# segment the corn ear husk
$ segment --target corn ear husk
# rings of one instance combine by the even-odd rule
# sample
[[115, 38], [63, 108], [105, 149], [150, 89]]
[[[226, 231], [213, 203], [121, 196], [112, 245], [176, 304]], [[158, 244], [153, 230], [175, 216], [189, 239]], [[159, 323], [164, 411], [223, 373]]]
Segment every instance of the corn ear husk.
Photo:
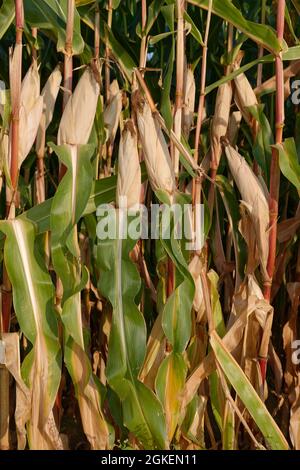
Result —
[[182, 118], [182, 125], [183, 133], [186, 139], [188, 139], [191, 128], [193, 124], [194, 118], [195, 101], [196, 89], [194, 74], [191, 68], [188, 66], [186, 73], [186, 77], [184, 93], [184, 104]]
[[137, 120], [139, 133], [142, 144], [147, 171], [150, 183], [154, 191], [161, 190], [166, 191], [171, 196], [174, 194], [176, 187], [174, 170], [172, 164], [167, 144], [159, 124], [154, 119], [150, 107], [146, 101], [137, 109]]
[[48, 79], [42, 91], [41, 95], [43, 98], [43, 111], [37, 135], [36, 142], [36, 150], [38, 155], [43, 153], [45, 141], [44, 140], [45, 133], [48, 127], [52, 120], [54, 111], [55, 103], [59, 92], [62, 79], [62, 74], [59, 66], [57, 66], [51, 74]]
[[14, 50], [10, 49], [9, 73], [10, 82], [11, 102], [12, 112], [14, 113], [18, 104], [20, 100], [21, 88], [19, 85], [19, 72], [22, 68], [22, 48], [23, 48], [22, 44], [16, 44]]
[[87, 145], [93, 125], [99, 96], [100, 88], [98, 83], [91, 68], [87, 67], [80, 79], [73, 94], [69, 99], [63, 113], [58, 132], [58, 144], [81, 145]]
[[[34, 143], [37, 133], [43, 109], [43, 99], [40, 93], [40, 79], [36, 62], [33, 63], [27, 72], [22, 82], [20, 96], [19, 128], [18, 164], [19, 168], [29, 153]], [[9, 163], [11, 158], [10, 156], [11, 148], [9, 150]]]
[[118, 172], [117, 189], [117, 205], [121, 208], [130, 208], [139, 204], [141, 191], [141, 172], [139, 160], [139, 156], [137, 146], [137, 135], [132, 121], [130, 120], [125, 123], [125, 128], [121, 136], [119, 147]]
[[255, 233], [257, 246], [259, 254], [259, 258], [264, 280], [268, 281], [269, 277], [267, 271], [267, 265], [269, 249], [269, 239], [268, 235], [269, 223], [269, 209], [266, 197], [259, 181], [245, 160], [234, 148], [229, 145], [226, 145], [225, 150], [230, 170], [237, 186], [242, 197], [243, 204], [246, 208], [252, 221]]
[[212, 160], [217, 168], [222, 153], [221, 138], [226, 135], [229, 121], [231, 101], [232, 101], [232, 87], [231, 82], [226, 82], [219, 87], [216, 100], [214, 117], [213, 117], [211, 129]]
[[194, 280], [195, 286], [195, 293], [193, 303], [193, 307], [197, 315], [197, 321], [201, 321], [204, 317], [205, 313], [205, 307], [203, 291], [201, 279], [201, 272], [203, 269], [203, 265], [200, 256], [196, 253], [189, 264], [189, 270]]
[[227, 132], [227, 137], [231, 145], [234, 146], [236, 143], [237, 137], [241, 122], [242, 118], [242, 113], [239, 111], [235, 111], [230, 115]]
[[108, 141], [110, 145], [114, 142], [118, 127], [121, 113], [122, 109], [122, 92], [119, 87], [117, 80], [114, 80], [110, 85], [110, 100], [105, 110], [103, 115], [104, 123], [107, 129]]
[[[251, 113], [248, 108], [252, 106], [258, 106], [258, 101], [255, 93], [245, 74], [241, 73], [236, 77], [234, 79], [235, 90], [234, 97], [235, 102], [242, 114], [244, 119], [250, 127], [255, 126], [255, 121]], [[233, 69], [234, 71], [239, 69], [242, 56], [243, 55], [239, 55], [236, 61], [233, 65]]]

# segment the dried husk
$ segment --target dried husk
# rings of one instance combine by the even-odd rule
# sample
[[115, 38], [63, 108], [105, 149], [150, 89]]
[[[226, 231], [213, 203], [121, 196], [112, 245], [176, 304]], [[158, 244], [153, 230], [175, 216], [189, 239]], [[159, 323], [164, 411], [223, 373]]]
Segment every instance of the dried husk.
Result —
[[242, 197], [243, 204], [248, 211], [254, 228], [262, 273], [265, 281], [270, 280], [267, 272], [267, 265], [269, 249], [269, 239], [268, 235], [269, 223], [269, 209], [266, 197], [259, 181], [245, 160], [234, 148], [229, 145], [225, 145], [225, 150], [230, 170], [237, 186]]
[[[257, 124], [251, 113], [248, 108], [252, 106], [258, 106], [258, 101], [254, 91], [245, 74], [241, 72], [234, 80], [235, 89], [234, 98], [236, 104], [242, 114], [244, 119], [250, 127], [252, 127], [255, 132], [256, 130]], [[239, 55], [233, 66], [234, 71], [239, 69], [242, 56], [243, 55]]]
[[31, 400], [30, 391], [22, 379], [21, 374], [19, 340], [19, 335], [16, 333], [4, 333], [3, 338], [5, 346], [5, 351], [6, 367], [16, 382], [16, 396], [15, 419], [16, 429], [17, 433], [18, 447], [19, 450], [24, 450], [26, 445], [26, 424], [30, 417], [31, 407]]
[[291, 305], [288, 322], [285, 325], [283, 329], [283, 345], [286, 355], [286, 360], [284, 377], [286, 385], [286, 389], [291, 408], [290, 409], [289, 434], [295, 450], [300, 450], [300, 377], [299, 366], [293, 362], [293, 354], [295, 351], [293, 348], [293, 342], [298, 339], [297, 320], [298, 322], [298, 311], [300, 295], [300, 282], [287, 283], [287, 289]]
[[227, 137], [229, 141], [232, 146], [235, 146], [237, 138], [238, 132], [239, 131], [242, 118], [242, 115], [240, 111], [235, 111], [230, 115], [227, 132]]
[[[298, 75], [300, 70], [300, 60], [294, 60], [284, 71], [285, 94], [285, 100], [290, 96], [290, 79]], [[276, 90], [276, 75], [267, 80], [254, 90], [256, 97]]]
[[222, 154], [221, 138], [226, 135], [229, 122], [230, 110], [231, 103], [232, 99], [232, 87], [231, 82], [226, 82], [219, 87], [216, 100], [214, 116], [213, 116], [211, 128], [211, 137], [212, 159], [215, 168], [217, 168]]
[[48, 79], [40, 95], [43, 97], [43, 110], [41, 120], [40, 122], [36, 139], [36, 150], [38, 155], [43, 154], [45, 143], [45, 133], [48, 127], [52, 120], [56, 101], [59, 92], [62, 79], [62, 75], [61, 71], [60, 66], [57, 66], [51, 74]]
[[122, 92], [119, 87], [117, 80], [114, 80], [110, 85], [110, 100], [105, 110], [103, 115], [104, 123], [107, 129], [108, 143], [111, 144], [114, 142], [116, 134], [119, 124], [120, 117], [122, 109]]
[[195, 286], [195, 293], [193, 303], [193, 307], [197, 315], [197, 321], [200, 322], [204, 318], [205, 312], [205, 306], [201, 278], [201, 272], [203, 269], [203, 264], [201, 259], [199, 255], [195, 254], [189, 264], [189, 270], [194, 280]]
[[175, 176], [169, 152], [168, 147], [161, 129], [159, 125], [153, 117], [150, 107], [146, 101], [137, 108], [137, 120], [139, 133], [142, 144], [147, 171], [150, 183], [154, 191], [161, 190], [165, 191], [172, 197], [176, 188]]
[[139, 205], [141, 190], [141, 172], [139, 160], [139, 156], [137, 146], [137, 135], [134, 126], [133, 121], [130, 120], [126, 122], [124, 130], [121, 136], [119, 147], [118, 172], [117, 189], [117, 205], [121, 208], [130, 208]]
[[193, 124], [194, 118], [195, 101], [196, 89], [196, 85], [193, 71], [189, 66], [186, 72], [186, 76], [184, 94], [184, 103], [182, 117], [182, 125], [183, 133], [186, 139], [188, 139], [191, 128]]
[[58, 144], [81, 145], [87, 144], [90, 136], [94, 121], [100, 89], [99, 85], [91, 68], [87, 67], [80, 79], [73, 94], [69, 99], [63, 113], [58, 132]]
[[[40, 79], [36, 62], [33, 63], [27, 72], [22, 82], [20, 96], [19, 128], [18, 162], [19, 169], [29, 153], [34, 143], [37, 134], [38, 128], [41, 118], [43, 107], [43, 99], [40, 95]], [[11, 143], [10, 141], [9, 158], [9, 163], [10, 161]], [[10, 140], [11, 138], [11, 131], [10, 133]]]

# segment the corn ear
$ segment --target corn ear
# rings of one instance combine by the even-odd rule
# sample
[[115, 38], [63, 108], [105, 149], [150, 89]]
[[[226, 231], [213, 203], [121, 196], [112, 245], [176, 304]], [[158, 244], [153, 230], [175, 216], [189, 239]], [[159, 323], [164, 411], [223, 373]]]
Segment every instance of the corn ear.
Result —
[[191, 128], [193, 124], [194, 118], [195, 101], [196, 89], [194, 74], [191, 68], [189, 67], [187, 68], [184, 95], [184, 103], [182, 119], [183, 119], [182, 124], [183, 133], [186, 139], [188, 139]]
[[98, 83], [91, 68], [87, 67], [80, 79], [76, 87], [74, 92], [68, 101], [61, 120], [58, 132], [58, 144], [81, 145], [87, 144], [88, 142], [93, 125], [96, 111], [100, 88]]
[[137, 119], [140, 138], [142, 143], [145, 161], [150, 183], [154, 191], [161, 190], [165, 191], [172, 197], [176, 189], [175, 176], [169, 152], [168, 147], [161, 129], [158, 123], [154, 119], [150, 107], [145, 101], [137, 108]]
[[59, 91], [62, 79], [62, 74], [59, 66], [57, 66], [51, 74], [46, 83], [42, 91], [41, 95], [43, 98], [43, 111], [40, 122], [37, 135], [36, 142], [36, 151], [38, 155], [43, 154], [44, 146], [45, 142], [44, 141], [45, 133], [48, 127], [52, 120], [56, 101]]
[[225, 137], [227, 130], [229, 121], [231, 101], [232, 101], [232, 86], [230, 81], [221, 85], [218, 90], [216, 101], [214, 117], [213, 117], [211, 130], [212, 158], [215, 168], [218, 166], [222, 152], [221, 137]]
[[118, 173], [117, 188], [117, 203], [118, 207], [124, 207], [123, 204], [128, 208], [139, 205], [141, 190], [141, 172], [137, 144], [137, 135], [132, 121], [130, 120], [125, 124], [125, 128], [121, 136], [119, 147]]
[[[40, 79], [36, 62], [33, 63], [26, 74], [22, 82], [20, 94], [19, 130], [19, 140], [18, 165], [20, 169], [23, 162], [29, 153], [34, 143], [37, 133], [43, 109], [43, 99], [40, 95]], [[11, 144], [10, 142], [9, 157], [9, 162], [10, 160]], [[12, 107], [15, 99], [12, 96]], [[14, 64], [13, 66], [12, 75], [13, 77], [14, 69]]]
[[122, 107], [122, 92], [119, 87], [117, 80], [114, 80], [110, 85], [110, 100], [104, 112], [104, 116], [103, 116], [105, 127], [106, 125], [109, 145], [113, 143], [115, 138], [119, 123]]
[[[248, 108], [252, 106], [258, 106], [258, 101], [254, 91], [245, 74], [241, 72], [234, 80], [235, 89], [234, 98], [236, 104], [242, 114], [244, 119], [250, 127], [254, 126], [254, 131], [256, 127], [256, 122]], [[242, 56], [243, 55], [239, 55], [233, 66], [234, 71], [239, 69]]]
[[254, 227], [256, 237], [256, 241], [259, 253], [260, 263], [265, 280], [269, 279], [267, 271], [267, 264], [269, 249], [268, 228], [269, 230], [269, 209], [267, 200], [261, 185], [259, 181], [245, 160], [234, 148], [229, 145], [226, 145], [225, 150], [230, 170], [237, 186], [241, 194], [244, 206], [247, 208]]

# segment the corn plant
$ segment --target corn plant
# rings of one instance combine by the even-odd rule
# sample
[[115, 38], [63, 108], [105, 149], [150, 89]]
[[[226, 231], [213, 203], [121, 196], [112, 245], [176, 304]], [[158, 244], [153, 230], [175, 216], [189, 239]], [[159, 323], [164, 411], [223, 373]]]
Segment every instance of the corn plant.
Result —
[[0, 5], [0, 241], [1, 283], [0, 347], [0, 449], [62, 450], [79, 448], [96, 450], [143, 449], [182, 450], [300, 449], [299, 301], [300, 297], [300, 142], [299, 137], [300, 9], [298, 0], [123, 0], [1, 0]]

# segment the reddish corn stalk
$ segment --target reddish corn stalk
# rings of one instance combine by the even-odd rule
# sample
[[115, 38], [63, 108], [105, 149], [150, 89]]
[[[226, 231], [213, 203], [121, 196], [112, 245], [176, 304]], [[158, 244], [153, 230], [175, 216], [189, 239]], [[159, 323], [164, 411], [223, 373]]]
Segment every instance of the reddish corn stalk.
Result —
[[[174, 132], [179, 141], [181, 140], [182, 114], [183, 100], [184, 72], [184, 27], [183, 10], [184, 6], [182, 0], [177, 0], [176, 4], [177, 6], [177, 38], [176, 61], [176, 95], [174, 113]], [[179, 151], [172, 144], [173, 150], [173, 160], [174, 170], [177, 178], [179, 171]]]
[[[108, 37], [106, 40], [105, 57], [106, 61], [105, 62], [105, 90], [106, 102], [108, 102], [110, 97], [110, 93], [109, 89], [110, 85], [110, 68], [109, 63], [110, 53], [110, 49], [108, 43]], [[112, 0], [108, 0], [108, 18], [107, 22], [108, 28], [110, 31], [112, 24]]]
[[[12, 134], [11, 145], [11, 179], [13, 191], [15, 192], [17, 187], [18, 175], [18, 153], [19, 131], [19, 124], [20, 102], [20, 96], [22, 73], [22, 51], [21, 46], [19, 50], [20, 56], [20, 60], [19, 62], [20, 66], [17, 72], [17, 74], [14, 78], [16, 81], [15, 85], [16, 95], [12, 100], [13, 103], [12, 108], [12, 126], [11, 130]], [[22, 46], [22, 35], [23, 31], [24, 23], [23, 0], [15, 0], [16, 28], [16, 45]]]
[[74, 16], [75, 10], [75, 0], [68, 0], [68, 9], [67, 16], [66, 35], [65, 47], [64, 64], [64, 87], [63, 106], [64, 109], [72, 91], [73, 71], [73, 52], [72, 48], [73, 40]]
[[[270, 225], [269, 240], [269, 254], [267, 266], [267, 271], [270, 279], [264, 283], [264, 298], [270, 302], [271, 298], [271, 293], [272, 281], [274, 273], [276, 256], [277, 226], [280, 177], [279, 158], [278, 151], [273, 146], [272, 151], [272, 156], [270, 172], [270, 187], [269, 210]], [[276, 73], [276, 144], [282, 144], [284, 121], [284, 73], [282, 57], [280, 53], [275, 59]], [[285, 0], [278, 0], [277, 15], [277, 38], [282, 42], [284, 37], [285, 7], [286, 4]], [[260, 352], [261, 357], [260, 362], [263, 384], [266, 377], [267, 354], [268, 352], [268, 343], [265, 350]]]
[[142, 0], [142, 36], [140, 52], [140, 58], [139, 65], [141, 69], [145, 68], [146, 64], [146, 60], [147, 38], [145, 34], [144, 33], [146, 27], [147, 21], [147, 0]]
[[212, 0], [210, 0], [209, 4], [204, 41], [202, 62], [201, 69], [201, 74], [200, 95], [198, 109], [198, 113], [196, 130], [195, 139], [195, 149], [194, 158], [196, 163], [198, 163], [199, 151], [200, 137], [202, 124], [202, 120], [204, 108], [205, 100], [205, 90], [206, 78], [207, 62], [208, 42], [208, 38], [211, 20]]
[[100, 50], [100, 11], [98, 3], [96, 3], [95, 10], [95, 24], [94, 43], [94, 47], [95, 61], [97, 61], [99, 60]]
[[[13, 85], [12, 98], [11, 143], [11, 164], [10, 173], [12, 185], [12, 191], [7, 191], [7, 196], [10, 200], [7, 200], [7, 216], [14, 218], [14, 202], [18, 181], [18, 164], [19, 142], [19, 124], [20, 102], [22, 71], [22, 36], [24, 23], [23, 0], [15, 0], [16, 26], [16, 48], [13, 54], [19, 54], [15, 61], [18, 65], [17, 69], [14, 68], [13, 77], [10, 79], [14, 81]], [[4, 266], [3, 279], [2, 306], [2, 323], [3, 331], [5, 332], [9, 331], [10, 319], [10, 315], [12, 304], [11, 286]]]
[[[199, 148], [201, 131], [203, 116], [205, 101], [205, 88], [206, 82], [207, 62], [208, 40], [211, 18], [212, 0], [210, 0], [209, 5], [207, 17], [205, 34], [202, 59], [200, 83], [200, 94], [198, 108], [198, 112], [196, 128], [195, 139], [195, 144], [194, 159], [197, 165], [198, 164], [199, 156]], [[199, 204], [201, 200], [201, 181], [193, 179], [193, 200], [194, 206], [197, 200]], [[196, 215], [194, 211], [194, 223], [196, 220]]]
[[[66, 32], [66, 36], [64, 58], [64, 78], [63, 109], [64, 109], [72, 92], [73, 76], [73, 36], [74, 24], [75, 4], [75, 0], [68, 0], [67, 17]], [[65, 173], [66, 169], [64, 165], [60, 165], [59, 180], [61, 180]]]
[[[279, 158], [277, 150], [273, 148], [270, 172], [270, 199], [269, 203], [270, 215], [269, 251], [269, 256], [267, 269], [270, 278], [270, 282], [266, 283], [264, 287], [264, 296], [269, 302], [271, 294], [271, 284], [274, 272], [276, 253], [277, 225], [280, 178]], [[282, 144], [284, 121], [284, 78], [283, 63], [281, 55], [278, 55], [275, 60], [276, 68], [276, 144]], [[284, 29], [285, 0], [278, 0], [277, 21], [277, 34], [279, 41], [283, 41]]]

